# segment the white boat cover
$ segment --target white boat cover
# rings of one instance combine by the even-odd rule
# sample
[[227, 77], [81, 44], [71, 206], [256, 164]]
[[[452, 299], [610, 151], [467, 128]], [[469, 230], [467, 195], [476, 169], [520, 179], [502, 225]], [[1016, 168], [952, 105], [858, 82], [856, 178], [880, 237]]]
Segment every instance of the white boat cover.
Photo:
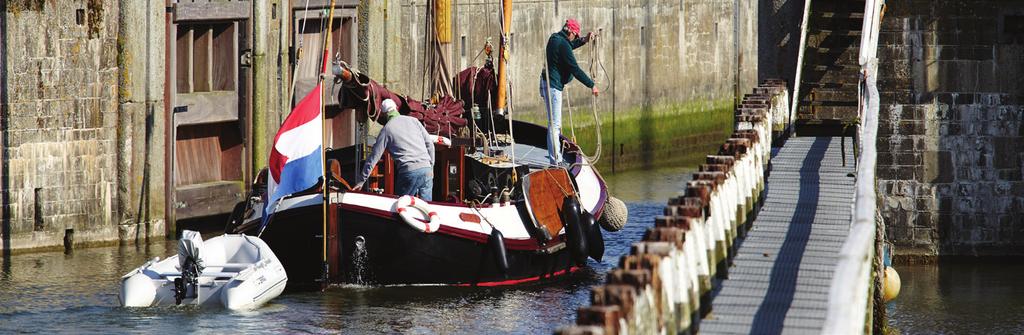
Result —
[[199, 274], [205, 267], [202, 255], [202, 251], [204, 243], [200, 233], [195, 231], [184, 230], [178, 244], [178, 261], [180, 269], [185, 269], [187, 260], [192, 259], [197, 268]]

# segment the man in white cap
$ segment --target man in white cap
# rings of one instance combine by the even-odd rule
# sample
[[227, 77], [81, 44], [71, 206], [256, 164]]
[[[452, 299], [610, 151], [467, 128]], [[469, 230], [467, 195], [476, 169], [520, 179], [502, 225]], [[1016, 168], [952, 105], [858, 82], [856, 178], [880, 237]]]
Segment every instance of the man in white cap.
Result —
[[386, 148], [396, 164], [395, 191], [396, 195], [412, 195], [428, 201], [432, 200], [433, 178], [433, 168], [435, 156], [433, 136], [428, 133], [420, 121], [412, 117], [400, 115], [394, 101], [386, 98], [381, 105], [382, 110], [387, 114], [387, 121], [379, 134], [354, 188], [360, 190], [373, 168], [381, 158]]

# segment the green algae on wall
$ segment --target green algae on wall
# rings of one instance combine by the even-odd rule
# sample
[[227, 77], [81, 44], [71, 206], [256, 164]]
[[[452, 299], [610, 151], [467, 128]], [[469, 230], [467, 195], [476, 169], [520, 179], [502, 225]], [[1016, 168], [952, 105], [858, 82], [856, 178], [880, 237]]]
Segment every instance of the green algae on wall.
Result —
[[[727, 138], [733, 127], [733, 104], [731, 100], [691, 101], [679, 104], [665, 104], [645, 108], [639, 107], [616, 113], [614, 120], [610, 111], [600, 111], [602, 152], [595, 166], [604, 173], [611, 173], [614, 159], [614, 171], [677, 165], [695, 166], [703, 162], [705, 156], [714, 153], [719, 145]], [[573, 138], [573, 122], [575, 126], [575, 139], [586, 155], [595, 155], [597, 136], [593, 113], [588, 109], [575, 108], [571, 113], [564, 107], [562, 132], [566, 137]], [[523, 121], [546, 125], [546, 120], [531, 115]], [[613, 142], [613, 124], [615, 129]]]

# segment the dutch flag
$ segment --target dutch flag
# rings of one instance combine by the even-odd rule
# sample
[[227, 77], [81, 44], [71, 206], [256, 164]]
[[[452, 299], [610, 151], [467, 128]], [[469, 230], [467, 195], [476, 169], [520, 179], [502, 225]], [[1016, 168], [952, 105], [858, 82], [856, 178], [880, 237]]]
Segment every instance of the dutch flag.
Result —
[[321, 155], [323, 132], [321, 109], [322, 89], [321, 82], [306, 96], [298, 103], [279, 129], [275, 137], [269, 159], [269, 173], [267, 193], [269, 196], [263, 211], [262, 225], [265, 226], [271, 210], [276, 207], [276, 203], [282, 198], [294, 193], [314, 186], [323, 175], [323, 164]]

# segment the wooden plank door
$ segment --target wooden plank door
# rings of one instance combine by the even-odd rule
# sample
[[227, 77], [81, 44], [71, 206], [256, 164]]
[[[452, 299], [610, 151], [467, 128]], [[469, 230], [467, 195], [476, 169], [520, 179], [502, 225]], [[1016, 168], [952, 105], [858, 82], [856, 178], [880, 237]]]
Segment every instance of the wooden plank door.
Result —
[[[295, 88], [292, 102], [293, 106], [309, 93], [316, 84], [323, 54], [323, 38], [327, 29], [328, 18], [325, 9], [327, 5], [312, 5], [307, 9], [303, 3], [295, 2], [293, 6], [293, 40], [292, 74], [295, 79]], [[356, 68], [358, 60], [357, 48], [358, 20], [354, 4], [340, 4], [335, 7], [333, 23], [331, 29], [331, 40], [329, 44], [331, 61], [340, 60]], [[329, 126], [326, 147], [331, 148], [347, 147], [356, 144], [356, 111], [350, 110], [341, 111], [339, 107], [338, 94], [341, 85], [332, 85], [327, 81], [325, 88], [328, 92], [325, 97], [325, 111]]]
[[172, 91], [172, 125], [170, 129], [173, 173], [168, 177], [173, 188], [173, 206], [175, 219], [196, 218], [228, 213], [245, 195], [245, 181], [250, 173], [246, 158], [249, 154], [247, 116], [250, 70], [242, 67], [240, 53], [250, 45], [248, 29], [251, 7], [251, 2], [181, 2], [173, 5], [174, 17], [171, 25], [173, 41], [169, 41], [172, 84], [168, 89]]

